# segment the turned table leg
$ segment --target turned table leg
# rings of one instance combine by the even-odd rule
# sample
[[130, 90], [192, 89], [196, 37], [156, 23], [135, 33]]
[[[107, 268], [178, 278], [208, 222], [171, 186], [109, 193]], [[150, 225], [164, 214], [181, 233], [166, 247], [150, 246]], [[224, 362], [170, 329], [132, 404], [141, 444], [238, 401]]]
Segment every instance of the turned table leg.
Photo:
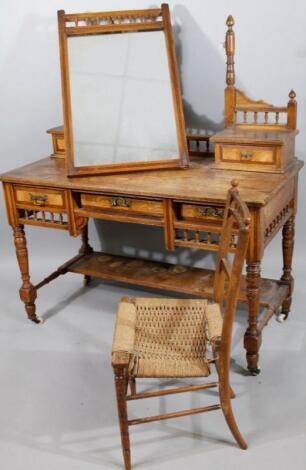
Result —
[[[82, 229], [81, 236], [81, 246], [79, 250], [79, 253], [83, 255], [87, 255], [93, 252], [93, 248], [89, 245], [88, 232], [88, 224], [86, 224], [86, 226]], [[84, 275], [84, 284], [85, 286], [89, 285], [91, 280], [91, 276], [87, 275]]]
[[285, 224], [283, 228], [282, 235], [283, 264], [283, 274], [281, 278], [281, 283], [288, 285], [289, 289], [288, 295], [282, 305], [281, 316], [286, 320], [289, 314], [292, 300], [292, 296], [294, 285], [294, 279], [292, 275], [292, 262], [294, 247], [295, 221], [295, 217], [293, 215]]
[[30, 281], [29, 268], [28, 255], [26, 239], [23, 225], [13, 227], [14, 237], [14, 241], [16, 249], [16, 253], [21, 275], [22, 281], [22, 285], [19, 291], [21, 300], [24, 302], [26, 311], [28, 318], [36, 323], [40, 323], [41, 321], [37, 316], [35, 312], [36, 309], [35, 304], [35, 300], [37, 296], [37, 292], [35, 288]]
[[261, 343], [261, 333], [258, 329], [257, 325], [257, 321], [259, 310], [259, 300], [261, 279], [260, 272], [260, 262], [248, 262], [247, 267], [246, 282], [247, 288], [248, 310], [249, 308], [248, 321], [248, 326], [244, 338], [244, 346], [247, 352], [246, 353], [247, 362], [249, 371], [253, 375], [259, 374], [260, 370], [258, 363], [259, 354], [258, 354]]

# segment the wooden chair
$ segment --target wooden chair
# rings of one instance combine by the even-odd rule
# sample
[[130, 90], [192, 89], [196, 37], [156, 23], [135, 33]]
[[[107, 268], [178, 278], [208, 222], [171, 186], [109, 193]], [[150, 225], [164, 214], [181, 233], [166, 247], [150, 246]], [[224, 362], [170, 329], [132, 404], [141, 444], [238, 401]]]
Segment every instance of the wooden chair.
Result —
[[[247, 249], [250, 221], [248, 208], [238, 195], [237, 182], [233, 181], [228, 193], [215, 271], [213, 303], [204, 299], [199, 300], [150, 298], [122, 298], [118, 310], [112, 350], [112, 364], [114, 371], [123, 454], [126, 469], [131, 469], [129, 426], [195, 414], [220, 409], [222, 410], [228, 425], [239, 446], [245, 450], [247, 446], [238, 428], [231, 407], [231, 400], [234, 396], [230, 386], [229, 377], [232, 330], [240, 284], [241, 275]], [[218, 387], [220, 400], [219, 404], [177, 412], [128, 420], [127, 401]], [[210, 373], [210, 367], [213, 362], [216, 367], [219, 381], [198, 385], [189, 385], [159, 391], [136, 393], [136, 378], [166, 378], [207, 377]], [[232, 263], [227, 258], [233, 252]], [[209, 348], [213, 352], [209, 358]]]

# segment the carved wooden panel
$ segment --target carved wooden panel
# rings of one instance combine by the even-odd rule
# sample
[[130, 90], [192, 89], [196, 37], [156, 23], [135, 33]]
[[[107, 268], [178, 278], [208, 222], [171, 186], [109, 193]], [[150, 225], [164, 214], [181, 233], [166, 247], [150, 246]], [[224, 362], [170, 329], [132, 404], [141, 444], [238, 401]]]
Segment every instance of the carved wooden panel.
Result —
[[294, 212], [295, 189], [294, 180], [290, 180], [274, 198], [270, 200], [266, 206], [263, 209], [264, 244], [266, 245], [276, 234], [279, 230], [290, 217]]
[[157, 22], [162, 24], [162, 13], [161, 9], [149, 9], [144, 12], [136, 10], [132, 11], [125, 11], [90, 13], [70, 14], [65, 17], [66, 28], [71, 28], [71, 33], [77, 34], [77, 31], [85, 28], [90, 30], [101, 27], [108, 28], [112, 31], [116, 29], [116, 25], [125, 26], [130, 26], [134, 27], [138, 25], [144, 27], [153, 23], [156, 27]]
[[265, 244], [266, 244], [275, 236], [278, 231], [284, 224], [286, 220], [288, 220], [293, 213], [293, 211], [289, 204], [286, 205], [286, 206], [280, 209], [278, 213], [270, 222], [265, 228], [264, 232], [264, 236]]

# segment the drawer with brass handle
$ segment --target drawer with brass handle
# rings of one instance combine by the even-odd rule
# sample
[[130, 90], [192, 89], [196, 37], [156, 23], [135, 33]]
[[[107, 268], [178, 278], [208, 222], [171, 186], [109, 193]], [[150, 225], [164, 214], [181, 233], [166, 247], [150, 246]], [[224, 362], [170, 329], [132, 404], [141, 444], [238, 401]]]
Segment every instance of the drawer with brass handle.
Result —
[[273, 164], [275, 161], [275, 152], [273, 148], [267, 147], [242, 148], [238, 146], [223, 145], [221, 149], [221, 161], [226, 162], [243, 162], [250, 163]]
[[292, 163], [294, 155], [294, 147], [295, 137], [298, 131], [284, 128], [284, 126], [276, 126], [268, 125], [264, 126], [260, 124], [254, 126], [246, 124], [229, 126], [222, 131], [214, 135], [210, 140], [215, 146], [215, 161], [212, 165], [213, 168], [230, 170], [247, 171], [279, 173], [284, 173], [289, 168]]
[[60, 207], [61, 208], [65, 207], [64, 191], [59, 190], [40, 188], [33, 187], [29, 188], [25, 186], [15, 186], [14, 190], [15, 192], [15, 196], [16, 204], [22, 207], [26, 207], [31, 206], [33, 207], [56, 208]]
[[96, 209], [106, 211], [112, 211], [143, 215], [157, 217], [163, 217], [163, 201], [142, 199], [120, 196], [110, 196], [104, 195], [84, 194], [82, 193], [80, 197], [80, 207], [86, 209]]
[[242, 151], [241, 150], [240, 155], [241, 160], [252, 160], [254, 156], [254, 152], [252, 151]]
[[117, 198], [110, 198], [109, 200], [111, 208], [112, 207], [119, 207], [130, 208], [131, 206], [131, 199], [123, 198], [124, 197], [119, 197]]
[[48, 195], [36, 194], [30, 194], [30, 199], [33, 204], [39, 206], [45, 206], [48, 201]]
[[211, 204], [203, 205], [189, 204], [181, 203], [178, 210], [179, 219], [185, 220], [218, 223], [222, 223], [224, 213], [224, 209], [222, 206], [210, 205]]

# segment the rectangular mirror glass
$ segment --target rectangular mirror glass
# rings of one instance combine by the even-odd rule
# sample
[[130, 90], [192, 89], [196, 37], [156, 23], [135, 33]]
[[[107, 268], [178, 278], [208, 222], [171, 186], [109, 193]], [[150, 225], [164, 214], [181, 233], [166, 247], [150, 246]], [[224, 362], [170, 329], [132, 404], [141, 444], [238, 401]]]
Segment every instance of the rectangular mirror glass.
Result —
[[185, 131], [179, 83], [167, 5], [163, 5], [160, 10], [147, 10], [134, 12], [106, 13], [69, 15], [59, 11], [59, 28], [60, 36], [65, 135], [68, 175], [72, 175], [103, 173], [184, 166], [188, 165]]

